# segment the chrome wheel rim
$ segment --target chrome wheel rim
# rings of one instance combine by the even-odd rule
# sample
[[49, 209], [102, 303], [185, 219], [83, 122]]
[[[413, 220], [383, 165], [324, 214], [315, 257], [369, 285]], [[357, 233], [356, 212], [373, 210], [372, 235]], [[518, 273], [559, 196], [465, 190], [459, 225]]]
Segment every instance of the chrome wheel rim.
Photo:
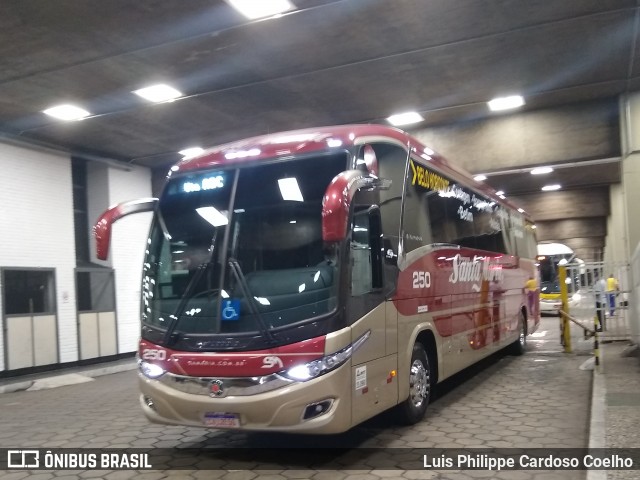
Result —
[[410, 387], [410, 398], [414, 407], [419, 408], [424, 404], [427, 398], [429, 387], [429, 375], [423, 363], [419, 360], [414, 360], [410, 370], [410, 377], [409, 381]]

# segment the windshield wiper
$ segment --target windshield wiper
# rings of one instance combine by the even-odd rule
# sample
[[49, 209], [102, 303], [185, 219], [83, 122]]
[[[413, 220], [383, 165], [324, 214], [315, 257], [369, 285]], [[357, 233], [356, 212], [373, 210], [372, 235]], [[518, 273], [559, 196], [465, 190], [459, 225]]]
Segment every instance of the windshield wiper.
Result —
[[182, 296], [176, 308], [170, 318], [170, 322], [164, 335], [162, 343], [166, 346], [170, 345], [171, 338], [183, 313], [182, 313], [186, 305], [191, 298], [192, 293], [202, 276], [208, 269], [212, 265], [216, 249], [216, 240], [218, 231], [217, 228], [214, 232], [209, 249], [210, 253], [208, 260], [198, 265], [195, 273], [188, 283]]
[[257, 306], [257, 300], [252, 296], [239, 263], [235, 258], [229, 258], [228, 263], [233, 274], [241, 289], [243, 294], [247, 299], [249, 306], [257, 321], [260, 328], [260, 332], [265, 336], [270, 343], [274, 344], [276, 340], [266, 323]]

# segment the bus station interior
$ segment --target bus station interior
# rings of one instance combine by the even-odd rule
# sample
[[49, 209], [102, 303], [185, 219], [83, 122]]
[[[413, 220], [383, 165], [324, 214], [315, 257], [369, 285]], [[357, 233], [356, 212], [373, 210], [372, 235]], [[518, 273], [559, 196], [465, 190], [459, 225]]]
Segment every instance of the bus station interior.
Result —
[[[159, 195], [170, 169], [190, 146], [206, 148], [261, 134], [339, 124], [389, 124], [389, 115], [415, 110], [423, 119], [400, 127], [451, 162], [484, 179], [478, 181], [500, 192], [535, 223], [538, 243], [564, 243], [583, 261], [606, 274], [615, 268], [624, 296], [625, 331], [599, 348], [603, 366], [580, 369], [593, 355], [593, 342], [572, 322], [573, 353], [561, 347], [557, 317], [544, 318], [538, 337], [530, 338], [528, 360], [499, 357], [450, 382], [417, 427], [402, 429], [377, 420], [351, 432], [344, 442], [366, 446], [539, 447], [637, 447], [640, 443], [640, 361], [632, 350], [640, 341], [640, 159], [640, 4], [635, 0], [496, 1], [450, 0], [293, 0], [291, 10], [277, 16], [249, 21], [224, 0], [163, 1], [23, 0], [0, 4], [0, 297], [0, 446], [51, 447], [148, 447], [254, 445], [250, 436], [176, 427], [151, 427], [136, 409], [133, 356], [140, 336], [141, 271], [152, 214], [124, 218], [114, 226], [110, 257], [98, 261], [91, 228], [102, 212], [118, 202]], [[180, 91], [176, 99], [153, 104], [133, 92], [162, 82]], [[76, 104], [88, 112], [81, 121], [59, 121], [42, 112], [62, 102]], [[525, 104], [513, 110], [490, 112], [489, 99], [521, 94]], [[574, 310], [578, 322], [593, 327], [594, 304], [590, 301]], [[82, 396], [100, 405], [97, 423], [89, 408], [73, 406]], [[485, 438], [457, 426], [461, 417], [485, 432]], [[45, 391], [57, 378], [78, 384]], [[587, 478], [584, 472], [567, 472], [563, 476], [538, 478]], [[78, 414], [78, 429], [60, 420]], [[549, 174], [531, 175], [538, 167], [552, 167]], [[525, 400], [518, 395], [526, 388], [537, 390]], [[635, 478], [636, 472], [624, 472], [615, 478]], [[480, 407], [500, 412], [501, 421]], [[506, 392], [497, 397], [489, 387]], [[540, 417], [527, 423], [520, 417]], [[110, 422], [111, 411], [121, 416]]]

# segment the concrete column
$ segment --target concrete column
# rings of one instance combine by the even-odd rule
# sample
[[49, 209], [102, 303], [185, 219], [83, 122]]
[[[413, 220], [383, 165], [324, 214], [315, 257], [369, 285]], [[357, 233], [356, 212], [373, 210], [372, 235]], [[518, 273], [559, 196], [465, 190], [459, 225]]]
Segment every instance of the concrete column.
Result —
[[622, 160], [622, 182], [625, 223], [627, 236], [626, 241], [626, 260], [631, 263], [631, 276], [628, 288], [632, 291], [629, 299], [631, 336], [633, 341], [637, 346], [640, 342], [640, 279], [637, 274], [640, 257], [637, 252], [640, 244], [640, 224], [638, 220], [640, 214], [640, 92], [621, 96], [620, 105], [621, 140]]
[[606, 229], [607, 235], [605, 240], [604, 257], [605, 263], [614, 264], [628, 263], [630, 258], [628, 253], [627, 238], [627, 229], [626, 225], [628, 221], [626, 212], [624, 190], [621, 184], [610, 185], [610, 213], [607, 219], [607, 225]]
[[[622, 167], [623, 212], [625, 228], [619, 233], [622, 236], [626, 230], [625, 247], [625, 261], [628, 262], [640, 241], [640, 183], [640, 92], [621, 96], [620, 105]], [[609, 237], [616, 234], [615, 230], [610, 232]]]

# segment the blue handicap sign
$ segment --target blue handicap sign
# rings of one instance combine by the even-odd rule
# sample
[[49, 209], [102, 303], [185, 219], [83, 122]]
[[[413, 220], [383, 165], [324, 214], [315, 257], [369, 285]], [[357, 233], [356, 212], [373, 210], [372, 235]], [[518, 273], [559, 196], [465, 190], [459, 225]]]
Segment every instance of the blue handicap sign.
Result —
[[221, 320], [226, 321], [238, 320], [240, 316], [240, 300], [234, 299], [228, 299], [222, 301], [221, 314]]

